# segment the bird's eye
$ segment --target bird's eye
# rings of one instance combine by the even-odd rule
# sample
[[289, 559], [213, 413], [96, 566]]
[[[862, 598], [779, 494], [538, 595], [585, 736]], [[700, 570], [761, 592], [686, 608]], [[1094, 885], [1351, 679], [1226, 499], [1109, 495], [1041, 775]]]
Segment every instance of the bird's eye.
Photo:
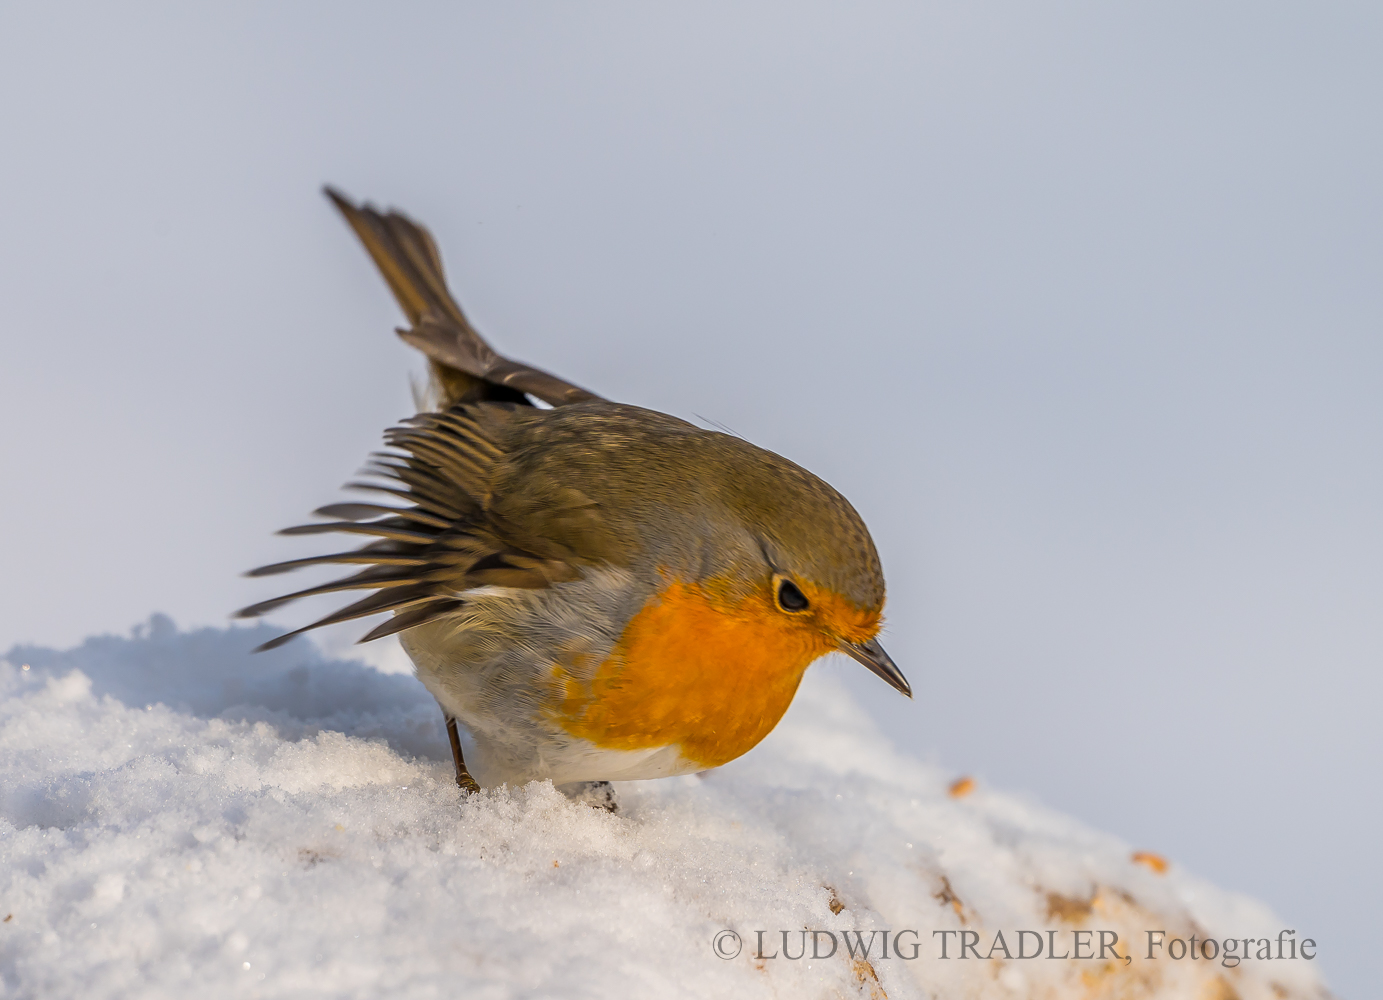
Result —
[[799, 613], [805, 611], [809, 608], [809, 601], [797, 585], [785, 578], [779, 578], [776, 594], [778, 606], [782, 610], [789, 613]]

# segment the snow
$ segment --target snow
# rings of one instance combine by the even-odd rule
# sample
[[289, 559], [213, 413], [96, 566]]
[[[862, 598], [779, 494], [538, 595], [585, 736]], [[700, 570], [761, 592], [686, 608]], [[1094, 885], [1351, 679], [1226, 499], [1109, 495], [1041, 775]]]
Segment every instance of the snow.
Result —
[[[1164, 875], [1132, 860], [1133, 846], [982, 782], [962, 798], [947, 792], [957, 775], [897, 753], [834, 679], [830, 665], [814, 666], [788, 717], [759, 749], [708, 775], [621, 784], [618, 815], [569, 801], [545, 782], [460, 798], [435, 704], [414, 678], [323, 654], [306, 640], [252, 658], [247, 651], [275, 633], [270, 626], [182, 631], [157, 614], [129, 637], [97, 637], [68, 652], [16, 646], [0, 663], [0, 996], [30, 997], [603, 997], [1196, 997], [1249, 1000], [1325, 996], [1315, 961], [1145, 959], [1146, 936], [1275, 939], [1286, 926], [1260, 903], [1216, 888], [1174, 864]], [[989, 954], [997, 931], [1015, 956], [1019, 929], [1051, 930], [1067, 952], [1076, 930], [1114, 931], [1132, 961], [955, 959], [958, 937], [932, 933], [971, 929]], [[804, 931], [883, 931], [920, 957], [854, 959], [818, 934], [821, 959], [797, 958]], [[728, 928], [744, 943], [734, 958], [718, 958], [712, 942]]]

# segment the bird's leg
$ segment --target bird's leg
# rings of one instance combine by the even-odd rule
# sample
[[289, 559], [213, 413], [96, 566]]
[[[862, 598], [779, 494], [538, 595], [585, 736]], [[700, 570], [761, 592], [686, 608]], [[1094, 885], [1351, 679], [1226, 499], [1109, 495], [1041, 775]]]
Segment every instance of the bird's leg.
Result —
[[447, 731], [453, 755], [456, 773], [456, 783], [467, 794], [480, 791], [480, 787], [468, 771], [464, 761], [455, 718], [444, 713]]

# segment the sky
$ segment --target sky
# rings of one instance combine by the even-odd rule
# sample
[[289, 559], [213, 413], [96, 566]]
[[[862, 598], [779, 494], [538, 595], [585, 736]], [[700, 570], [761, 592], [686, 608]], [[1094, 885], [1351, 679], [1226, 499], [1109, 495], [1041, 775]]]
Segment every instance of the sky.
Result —
[[[730, 429], [817, 472], [848, 496], [870, 524], [890, 582], [886, 644], [918, 694], [910, 703], [847, 661], [819, 666], [844, 677], [900, 748], [1050, 804], [1266, 902], [1319, 941], [1325, 975], [1345, 997], [1376, 981], [1380, 734], [1373, 717], [1383, 691], [1383, 280], [1383, 10], [1368, 4], [739, 4], [49, 5], [0, 9], [0, 450], [9, 570], [0, 581], [0, 641], [66, 645], [167, 612], [182, 626], [214, 624], [273, 589], [241, 571], [316, 548], [271, 534], [334, 499], [388, 425], [411, 412], [408, 377], [422, 366], [390, 332], [401, 317], [363, 252], [318, 192], [322, 184], [412, 213], [437, 235], [457, 297], [497, 347], [610, 397]], [[276, 619], [301, 625], [315, 606]]]

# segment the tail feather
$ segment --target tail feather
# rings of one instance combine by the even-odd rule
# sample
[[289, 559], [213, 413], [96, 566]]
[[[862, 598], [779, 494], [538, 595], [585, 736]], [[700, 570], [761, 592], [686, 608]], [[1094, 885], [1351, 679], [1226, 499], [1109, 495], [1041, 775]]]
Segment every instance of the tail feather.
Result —
[[554, 406], [599, 399], [600, 397], [548, 373], [500, 355], [475, 330], [447, 288], [439, 251], [427, 230], [395, 210], [383, 214], [367, 204], [358, 206], [328, 186], [324, 191], [361, 240], [409, 320], [411, 328], [398, 330], [400, 337], [429, 357], [440, 409], [462, 402], [489, 400], [526, 403], [528, 394]]

